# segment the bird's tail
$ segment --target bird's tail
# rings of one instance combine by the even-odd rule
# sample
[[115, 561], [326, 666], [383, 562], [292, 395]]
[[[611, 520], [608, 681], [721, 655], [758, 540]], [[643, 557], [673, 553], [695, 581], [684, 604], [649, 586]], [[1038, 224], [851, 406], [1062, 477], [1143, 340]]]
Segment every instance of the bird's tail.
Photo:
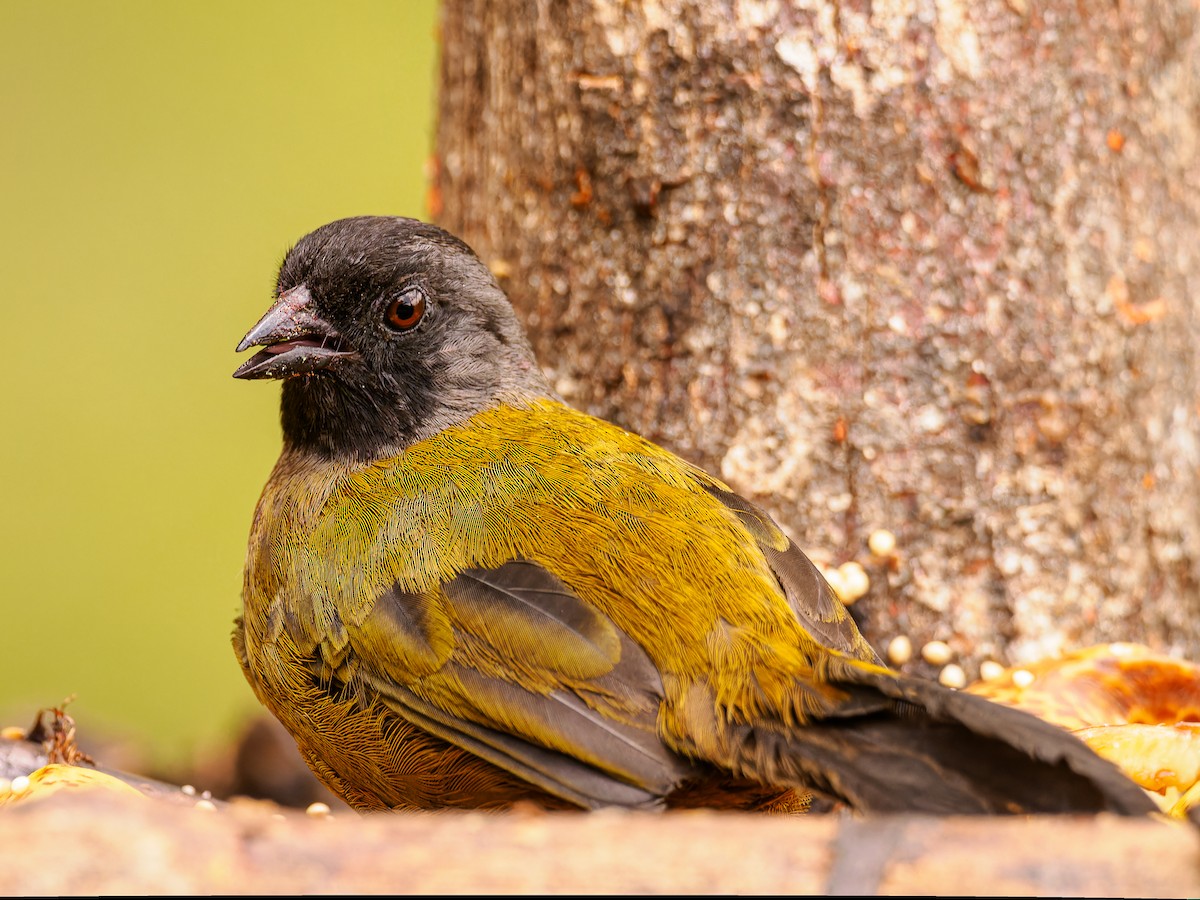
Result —
[[1158, 809], [1142, 789], [1071, 734], [1028, 713], [929, 682], [882, 671], [848, 666], [832, 683], [850, 694], [851, 700], [831, 716], [798, 727], [758, 722], [734, 734], [739, 773], [771, 783], [809, 787], [838, 798], [859, 810], [879, 812], [918, 812], [940, 814], [1112, 812], [1127, 815], [1145, 815]]

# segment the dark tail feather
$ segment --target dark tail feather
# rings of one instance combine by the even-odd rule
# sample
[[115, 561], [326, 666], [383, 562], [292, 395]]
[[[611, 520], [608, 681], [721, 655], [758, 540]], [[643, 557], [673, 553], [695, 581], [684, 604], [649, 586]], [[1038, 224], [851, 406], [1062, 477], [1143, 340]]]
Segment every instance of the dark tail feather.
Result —
[[856, 695], [873, 694], [880, 700], [879, 711], [815, 721], [797, 729], [757, 726], [743, 737], [740, 756], [746, 772], [766, 781], [811, 787], [839, 798], [858, 810], [878, 812], [918, 812], [944, 814], [1111, 812], [1126, 815], [1146, 815], [1158, 809], [1144, 791], [1074, 736], [1032, 715], [926, 681], [853, 670], [853, 684], [838, 683]]

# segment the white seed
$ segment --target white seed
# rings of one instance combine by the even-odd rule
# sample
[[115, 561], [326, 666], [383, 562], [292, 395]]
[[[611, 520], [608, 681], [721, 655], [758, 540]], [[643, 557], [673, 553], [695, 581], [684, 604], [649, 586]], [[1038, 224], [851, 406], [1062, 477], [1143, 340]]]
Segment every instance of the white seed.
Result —
[[835, 595], [840, 599], [844, 598], [845, 592], [844, 576], [839, 568], [829, 568], [820, 570], [823, 576], [833, 590]]
[[842, 588], [840, 596], [844, 604], [850, 605], [866, 594], [870, 586], [870, 580], [864, 568], [858, 563], [854, 561], [848, 561], [839, 567], [842, 583]]
[[1023, 668], [1012, 673], [1011, 679], [1014, 685], [1019, 688], [1024, 688], [1028, 687], [1034, 682], [1035, 678], [1033, 673]]
[[896, 536], [888, 529], [877, 529], [868, 537], [868, 547], [871, 553], [877, 557], [886, 558], [894, 554], [896, 546]]
[[951, 663], [943, 667], [938, 678], [939, 682], [946, 687], [958, 689], [963, 687], [966, 682], [965, 672], [959, 665]]
[[195, 796], [197, 792], [196, 791], [195, 787], [189, 784], [185, 784], [180, 787], [182, 793], [188, 796]]
[[216, 806], [211, 800], [202, 798], [196, 801], [194, 805], [194, 809], [211, 812], [216, 810]]
[[982, 662], [980, 666], [980, 680], [987, 682], [994, 681], [1002, 677], [1005, 671], [1005, 666], [994, 660], [989, 659]]
[[849, 493], [843, 493], [831, 496], [827, 502], [827, 507], [831, 512], [838, 513], [843, 512], [848, 509], [853, 502], [853, 495]]
[[306, 814], [313, 817], [323, 817], [331, 814], [330, 806], [323, 802], [318, 801], [310, 804], [306, 809]]
[[934, 640], [927, 643], [923, 646], [921, 653], [925, 661], [932, 665], [943, 665], [949, 662], [954, 653], [946, 642]]
[[887, 656], [889, 660], [893, 665], [900, 666], [906, 663], [912, 658], [913, 652], [913, 646], [910, 638], [905, 635], [898, 635], [889, 642], [887, 649]]
[[29, 777], [25, 775], [21, 775], [12, 779], [10, 789], [13, 794], [21, 794], [25, 792], [30, 788], [31, 784]]

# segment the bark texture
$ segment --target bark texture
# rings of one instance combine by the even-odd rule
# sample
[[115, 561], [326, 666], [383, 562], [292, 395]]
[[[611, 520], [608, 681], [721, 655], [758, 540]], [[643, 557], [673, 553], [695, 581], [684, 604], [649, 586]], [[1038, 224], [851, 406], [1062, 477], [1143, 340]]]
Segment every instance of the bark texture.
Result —
[[[543, 365], [568, 401], [673, 448], [766, 506], [819, 563], [863, 562], [872, 588], [852, 609], [876, 647], [896, 635], [947, 640], [972, 677], [980, 659], [1020, 662], [1091, 642], [1134, 639], [1173, 653], [1200, 657], [1200, 450], [1196, 300], [1200, 293], [1200, 12], [1192, 0], [1125, 0], [1099, 5], [1066, 0], [883, 0], [852, 2], [757, 0], [446, 0], [433, 216], [487, 259], [525, 320]], [[865, 541], [878, 528], [898, 536], [894, 558], [872, 557]]]

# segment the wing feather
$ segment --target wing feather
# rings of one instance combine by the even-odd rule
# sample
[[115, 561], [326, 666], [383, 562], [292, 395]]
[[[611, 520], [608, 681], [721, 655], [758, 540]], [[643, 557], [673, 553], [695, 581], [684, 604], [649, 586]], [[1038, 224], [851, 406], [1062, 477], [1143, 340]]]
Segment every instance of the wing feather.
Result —
[[[607, 805], [654, 806], [695, 771], [691, 765], [666, 748], [657, 734], [657, 718], [663, 692], [660, 675], [643, 650], [610, 620], [549, 571], [529, 561], [517, 560], [492, 569], [467, 569], [439, 587], [433, 598], [392, 587], [379, 598], [385, 609], [381, 619], [373, 613], [351, 635], [350, 646], [363, 656], [350, 667], [390, 708], [416, 725], [525, 779], [545, 791], [586, 807]], [[441, 653], [444, 635], [431, 636], [429, 610], [436, 607], [450, 627], [451, 652]], [[421, 653], [375, 652], [384, 645], [421, 649]], [[374, 632], [382, 621], [390, 632], [386, 641]], [[395, 629], [416, 628], [419, 634], [396, 637]], [[415, 671], [399, 665], [414, 658], [423, 664]]]

